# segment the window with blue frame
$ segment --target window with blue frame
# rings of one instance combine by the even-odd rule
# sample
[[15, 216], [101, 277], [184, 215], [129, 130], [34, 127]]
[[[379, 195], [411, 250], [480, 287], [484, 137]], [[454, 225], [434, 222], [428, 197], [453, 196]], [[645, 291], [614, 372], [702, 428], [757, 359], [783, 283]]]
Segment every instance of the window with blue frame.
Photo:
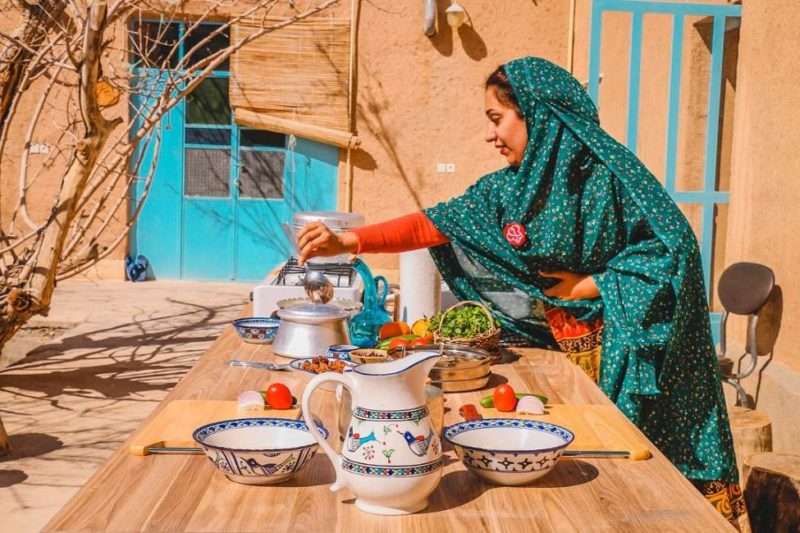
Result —
[[[227, 60], [209, 77], [202, 81], [186, 99], [185, 105], [184, 136], [184, 196], [191, 197], [222, 198], [233, 196], [243, 200], [282, 199], [284, 194], [284, 167], [286, 159], [286, 136], [278, 133], [242, 128], [234, 123], [229, 101], [229, 73]], [[201, 24], [194, 27], [190, 23], [142, 21], [133, 21], [130, 32], [131, 64], [140, 71], [176, 68], [182, 60], [189, 67], [230, 45], [228, 32], [213, 33], [221, 27], [217, 24]]]

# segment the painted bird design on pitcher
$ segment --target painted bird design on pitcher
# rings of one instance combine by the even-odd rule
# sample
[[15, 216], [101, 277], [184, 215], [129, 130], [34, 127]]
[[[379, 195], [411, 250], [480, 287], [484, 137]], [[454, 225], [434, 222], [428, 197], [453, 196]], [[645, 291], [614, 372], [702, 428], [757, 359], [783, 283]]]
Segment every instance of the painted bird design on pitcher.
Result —
[[410, 431], [406, 431], [402, 434], [411, 451], [416, 455], [421, 457], [425, 455], [429, 447], [434, 436], [432, 428], [426, 438], [422, 435], [414, 436]]
[[369, 442], [377, 440], [373, 431], [368, 435], [362, 438], [359, 433], [354, 433], [352, 427], [350, 427], [348, 433], [348, 449], [350, 452], [354, 452], [360, 447]]

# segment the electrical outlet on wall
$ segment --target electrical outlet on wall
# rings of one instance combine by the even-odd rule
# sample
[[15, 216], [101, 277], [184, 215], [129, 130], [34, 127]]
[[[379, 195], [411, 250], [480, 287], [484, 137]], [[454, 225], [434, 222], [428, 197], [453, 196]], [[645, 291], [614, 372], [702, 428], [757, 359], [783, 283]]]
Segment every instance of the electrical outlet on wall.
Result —
[[443, 173], [447, 172], [445, 163], [437, 163], [436, 168], [436, 172], [439, 173]]
[[31, 154], [49, 154], [51, 149], [49, 145], [45, 143], [31, 143], [29, 149]]
[[447, 163], [446, 166], [446, 172], [449, 173], [455, 173], [456, 169], [456, 167], [455, 163]]

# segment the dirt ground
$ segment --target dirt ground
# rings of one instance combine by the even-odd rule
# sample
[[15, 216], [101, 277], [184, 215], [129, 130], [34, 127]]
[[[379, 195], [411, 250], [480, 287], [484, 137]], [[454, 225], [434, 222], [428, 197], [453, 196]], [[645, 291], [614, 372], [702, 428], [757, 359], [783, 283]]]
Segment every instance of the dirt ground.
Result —
[[140, 283], [68, 281], [58, 287], [50, 317], [38, 318], [0, 356], [0, 416], [10, 436], [11, 456], [0, 457], [0, 531], [9, 533], [38, 531], [156, 406], [245, 305], [252, 285], [165, 281]]

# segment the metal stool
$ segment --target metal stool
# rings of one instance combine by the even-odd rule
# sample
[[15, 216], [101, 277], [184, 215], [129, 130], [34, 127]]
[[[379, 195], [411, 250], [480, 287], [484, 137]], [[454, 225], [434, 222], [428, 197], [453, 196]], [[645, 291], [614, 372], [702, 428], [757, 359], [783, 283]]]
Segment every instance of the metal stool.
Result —
[[[740, 381], [751, 374], [755, 370], [759, 354], [756, 335], [758, 320], [757, 314], [768, 300], [775, 285], [775, 276], [771, 269], [761, 264], [745, 262], [730, 265], [722, 274], [718, 284], [718, 294], [724, 310], [720, 325], [719, 362], [724, 381], [736, 389], [738, 404], [746, 408], [753, 408]], [[734, 371], [734, 361], [727, 355], [726, 336], [726, 324], [729, 313], [748, 317], [746, 344], [745, 352], [738, 357], [737, 371]], [[749, 359], [742, 371], [742, 360]]]

